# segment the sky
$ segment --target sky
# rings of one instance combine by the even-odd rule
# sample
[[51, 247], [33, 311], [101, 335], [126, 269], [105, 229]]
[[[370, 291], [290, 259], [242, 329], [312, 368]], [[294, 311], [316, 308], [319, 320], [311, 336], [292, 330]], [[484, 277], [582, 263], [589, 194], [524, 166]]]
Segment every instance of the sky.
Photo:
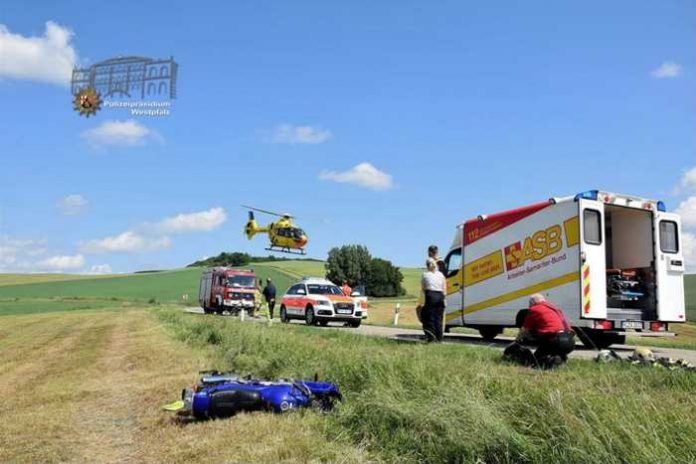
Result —
[[[49, 1], [2, 0], [0, 14], [0, 272], [65, 272], [96, 273], [175, 268], [226, 250], [265, 256], [266, 238], [247, 239], [242, 233], [247, 213], [240, 204], [294, 214], [309, 235], [308, 256], [323, 259], [331, 247], [355, 242], [400, 266], [421, 266], [429, 243], [448, 249], [457, 225], [467, 218], [595, 188], [659, 199], [683, 215], [686, 258], [696, 257], [696, 4], [692, 1], [577, 1], [573, 2], [277, 1], [187, 2], [174, 1], [120, 2]], [[168, 116], [133, 116], [125, 108], [103, 108], [89, 119], [72, 110], [71, 71], [119, 56], [172, 57], [178, 64], [177, 94]]]

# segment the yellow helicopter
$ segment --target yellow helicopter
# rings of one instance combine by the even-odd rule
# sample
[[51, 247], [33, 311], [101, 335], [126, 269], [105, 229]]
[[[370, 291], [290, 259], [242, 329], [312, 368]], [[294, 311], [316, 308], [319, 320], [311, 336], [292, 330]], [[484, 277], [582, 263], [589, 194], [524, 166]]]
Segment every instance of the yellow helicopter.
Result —
[[[248, 239], [252, 239], [256, 234], [263, 233], [267, 233], [270, 240], [270, 246], [265, 250], [295, 254], [306, 255], [304, 248], [308, 241], [308, 237], [302, 229], [295, 226], [293, 222], [293, 216], [287, 213], [281, 214], [248, 206], [242, 205], [242, 207], [249, 209], [249, 219], [244, 228], [244, 232]], [[267, 226], [259, 226], [254, 217], [254, 211], [276, 216], [282, 218], [274, 222], [270, 222]]]

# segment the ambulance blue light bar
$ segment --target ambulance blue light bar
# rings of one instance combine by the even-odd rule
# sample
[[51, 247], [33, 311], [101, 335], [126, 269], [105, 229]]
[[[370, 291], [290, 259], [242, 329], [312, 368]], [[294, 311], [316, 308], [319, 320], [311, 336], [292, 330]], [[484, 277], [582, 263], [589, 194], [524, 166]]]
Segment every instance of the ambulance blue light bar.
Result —
[[575, 197], [575, 200], [582, 199], [593, 200], [597, 201], [599, 191], [597, 190], [590, 190], [582, 192], [578, 193]]
[[658, 211], [662, 212], [666, 212], [666, 206], [664, 202], [662, 201], [658, 201], [656, 206]]

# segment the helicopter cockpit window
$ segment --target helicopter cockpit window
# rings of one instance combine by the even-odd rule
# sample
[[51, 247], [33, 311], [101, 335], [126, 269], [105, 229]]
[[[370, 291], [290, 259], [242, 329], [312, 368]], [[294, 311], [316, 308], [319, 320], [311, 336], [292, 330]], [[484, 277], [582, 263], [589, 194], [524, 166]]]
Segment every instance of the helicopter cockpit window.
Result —
[[292, 229], [293, 235], [294, 238], [299, 239], [303, 237], [304, 235], [304, 233], [302, 229], [296, 228], [294, 229]]

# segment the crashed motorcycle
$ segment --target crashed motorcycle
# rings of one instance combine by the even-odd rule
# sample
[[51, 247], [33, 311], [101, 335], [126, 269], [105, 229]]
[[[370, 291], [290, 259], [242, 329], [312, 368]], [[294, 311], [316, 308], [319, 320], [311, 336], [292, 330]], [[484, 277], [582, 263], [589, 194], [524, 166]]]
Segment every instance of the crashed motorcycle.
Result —
[[272, 381], [239, 376], [233, 373], [223, 373], [215, 371], [205, 371], [196, 385], [182, 390], [181, 400], [165, 406], [165, 410], [174, 411], [181, 415], [189, 415], [199, 419], [211, 419], [231, 417], [240, 412], [265, 411], [281, 413], [303, 408], [313, 408], [324, 411], [333, 409], [335, 402], [342, 399], [339, 388], [333, 383], [327, 382], [286, 379]]

